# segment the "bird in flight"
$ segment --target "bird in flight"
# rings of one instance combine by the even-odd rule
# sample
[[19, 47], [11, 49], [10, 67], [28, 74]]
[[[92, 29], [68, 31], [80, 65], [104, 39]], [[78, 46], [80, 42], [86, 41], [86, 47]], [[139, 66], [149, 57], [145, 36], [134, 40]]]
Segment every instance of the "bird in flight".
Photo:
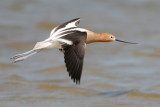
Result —
[[97, 42], [108, 42], [117, 41], [125, 43], [133, 44], [137, 44], [120, 40], [115, 38], [116, 37], [111, 34], [107, 33], [96, 33], [86, 29], [77, 27], [80, 21], [80, 18], [76, 18], [76, 19], [71, 20], [60, 25], [54, 28], [51, 32], [49, 38], [45, 39], [44, 41], [38, 42], [36, 44], [33, 49], [24, 53], [16, 55], [10, 58], [13, 59], [13, 63], [24, 60], [25, 59], [35, 54], [44, 49], [55, 48], [57, 48], [64, 53], [64, 60], [66, 65], [67, 71], [72, 80], [77, 84], [80, 84], [81, 75], [82, 73], [84, 56], [85, 54], [86, 44]]

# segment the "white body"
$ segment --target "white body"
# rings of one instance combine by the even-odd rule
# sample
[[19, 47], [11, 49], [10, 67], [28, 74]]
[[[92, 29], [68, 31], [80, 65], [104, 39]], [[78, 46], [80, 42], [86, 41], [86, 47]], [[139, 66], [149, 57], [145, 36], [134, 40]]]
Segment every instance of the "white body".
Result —
[[39, 52], [40, 50], [50, 48], [55, 48], [62, 49], [60, 42], [61, 43], [65, 43], [63, 44], [71, 45], [73, 44], [72, 41], [66, 40], [67, 39], [63, 39], [60, 37], [67, 36], [69, 33], [70, 35], [69, 31], [73, 31], [77, 30], [82, 32], [86, 32], [87, 30], [82, 28], [78, 28], [76, 24], [81, 20], [76, 20], [69, 23], [65, 23], [67, 24], [63, 27], [62, 28], [58, 28], [59, 26], [54, 28], [51, 32], [49, 38], [43, 41], [39, 42], [37, 42], [33, 49], [27, 52], [20, 54], [18, 54], [12, 57], [13, 60], [14, 58], [14, 62], [20, 61], [25, 59]]

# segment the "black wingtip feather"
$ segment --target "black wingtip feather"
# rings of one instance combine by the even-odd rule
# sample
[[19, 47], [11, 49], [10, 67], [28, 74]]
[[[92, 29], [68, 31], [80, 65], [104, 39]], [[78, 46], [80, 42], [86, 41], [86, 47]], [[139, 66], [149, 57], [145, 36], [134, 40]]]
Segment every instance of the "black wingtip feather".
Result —
[[82, 70], [83, 60], [82, 61], [80, 60], [79, 62], [79, 60], [74, 52], [71, 48], [67, 48], [69, 49], [65, 48], [68, 50], [65, 50], [64, 55], [65, 53], [64, 60], [65, 58], [65, 62], [67, 69], [67, 73], [68, 71], [69, 75], [73, 81], [73, 82], [77, 84], [77, 85], [80, 84], [81, 74]]
[[80, 18], [75, 18], [69, 21], [70, 22], [74, 22], [72, 21], [80, 20]]

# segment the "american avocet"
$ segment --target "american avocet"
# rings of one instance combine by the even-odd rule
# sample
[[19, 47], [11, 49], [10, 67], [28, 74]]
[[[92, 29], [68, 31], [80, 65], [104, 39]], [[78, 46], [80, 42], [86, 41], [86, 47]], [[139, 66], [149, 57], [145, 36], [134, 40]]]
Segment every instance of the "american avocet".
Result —
[[76, 18], [61, 25], [56, 27], [51, 31], [50, 36], [49, 38], [41, 42], [37, 42], [33, 49], [27, 52], [13, 56], [12, 58], [14, 63], [20, 61], [21, 61], [35, 54], [44, 49], [51, 48], [57, 48], [63, 52], [64, 54], [65, 63], [68, 71], [69, 75], [73, 81], [80, 84], [81, 75], [83, 66], [83, 61], [85, 53], [86, 44], [97, 42], [109, 42], [116, 41], [133, 44], [137, 44], [116, 39], [112, 34], [106, 33], [96, 33], [86, 29], [77, 27], [80, 21], [80, 18]]

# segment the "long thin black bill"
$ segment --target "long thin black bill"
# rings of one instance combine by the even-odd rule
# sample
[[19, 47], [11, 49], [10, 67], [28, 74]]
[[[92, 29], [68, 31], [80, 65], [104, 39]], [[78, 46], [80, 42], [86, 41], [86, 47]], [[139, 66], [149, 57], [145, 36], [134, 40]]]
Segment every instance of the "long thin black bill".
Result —
[[133, 44], [138, 44], [136, 43], [135, 43], [124, 41], [116, 39], [115, 41], [126, 43]]

